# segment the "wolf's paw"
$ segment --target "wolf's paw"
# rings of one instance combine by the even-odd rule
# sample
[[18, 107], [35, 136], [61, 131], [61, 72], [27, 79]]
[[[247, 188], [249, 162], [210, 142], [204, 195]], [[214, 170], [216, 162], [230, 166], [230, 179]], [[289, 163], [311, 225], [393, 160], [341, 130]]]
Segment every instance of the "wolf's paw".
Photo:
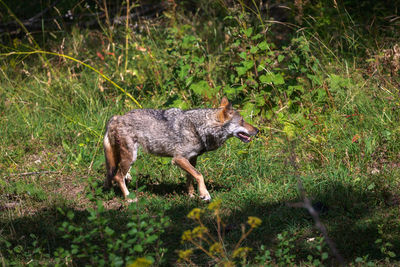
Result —
[[200, 198], [202, 201], [206, 201], [207, 202], [211, 201], [211, 197], [210, 194], [207, 193], [206, 195], [202, 196], [200, 196]]
[[126, 201], [128, 203], [136, 203], [138, 200], [138, 198], [136, 197], [132, 199], [131, 198], [127, 198]]
[[193, 191], [189, 191], [188, 194], [189, 198], [194, 198], [195, 196], [195, 192]]

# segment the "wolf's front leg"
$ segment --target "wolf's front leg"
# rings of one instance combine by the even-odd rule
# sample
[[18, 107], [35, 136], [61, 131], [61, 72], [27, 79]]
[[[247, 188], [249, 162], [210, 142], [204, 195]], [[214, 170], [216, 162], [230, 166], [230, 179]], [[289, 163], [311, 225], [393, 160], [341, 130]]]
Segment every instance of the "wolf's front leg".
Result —
[[[197, 171], [191, 163], [192, 161], [195, 165], [196, 159], [192, 158], [190, 163], [188, 159], [180, 156], [173, 158], [172, 162], [177, 165], [184, 170], [190, 175], [195, 178], [198, 184], [198, 188], [200, 196], [201, 199], [205, 201], [210, 201], [211, 199], [210, 195], [206, 188], [202, 174]], [[189, 180], [188, 181], [188, 186], [190, 195], [190, 192], [191, 186], [193, 191], [193, 185], [190, 185], [190, 180]], [[192, 177], [187, 177], [190, 179]]]

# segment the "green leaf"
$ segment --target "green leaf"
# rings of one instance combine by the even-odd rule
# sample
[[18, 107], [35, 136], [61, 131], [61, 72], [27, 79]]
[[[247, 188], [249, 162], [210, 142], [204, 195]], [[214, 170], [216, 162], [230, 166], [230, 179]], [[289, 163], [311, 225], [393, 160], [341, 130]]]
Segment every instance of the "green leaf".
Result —
[[264, 106], [265, 104], [265, 99], [263, 95], [258, 95], [256, 98], [256, 102], [257, 106]]
[[247, 102], [243, 107], [243, 108], [241, 113], [245, 120], [250, 121], [252, 121], [253, 116], [257, 115], [260, 111], [260, 109], [254, 104], [250, 102]]
[[113, 235], [115, 231], [107, 226], [107, 228], [106, 226], [104, 230], [105, 232], [108, 236], [112, 236]]
[[236, 153], [238, 153], [238, 155], [246, 154], [250, 153], [246, 150], [240, 150]]
[[360, 257], [357, 257], [355, 261], [357, 263], [362, 263], [363, 261], [364, 260]]
[[147, 238], [146, 237], [145, 243], [148, 243], [146, 244], [151, 243], [152, 243], [159, 238], [158, 237], [157, 235], [152, 235], [150, 236]]
[[327, 95], [327, 94], [324, 88], [319, 88], [317, 91], [317, 100], [320, 101], [324, 101], [326, 99]]
[[283, 76], [282, 75], [278, 73], [279, 74], [275, 74], [275, 76], [273, 80], [273, 83], [276, 85], [280, 85], [285, 83], [284, 80]]
[[73, 211], [69, 210], [67, 213], [67, 217], [70, 221], [71, 220], [73, 219], [75, 215]]
[[321, 78], [316, 75], [307, 74], [307, 78], [309, 78], [315, 86], [316, 85], [322, 85], [322, 81]]
[[373, 190], [375, 187], [375, 183], [371, 183], [367, 188], [369, 190]]
[[259, 33], [257, 34], [250, 39], [252, 40], [257, 40], [263, 37], [263, 35]]
[[138, 244], [137, 243], [134, 247], [134, 251], [139, 252], [143, 252], [143, 249], [142, 245]]
[[195, 94], [200, 95], [204, 95], [205, 93], [206, 92], [210, 90], [210, 88], [207, 82], [203, 80], [196, 83], [193, 83], [190, 87], [190, 88]]
[[236, 40], [232, 45], [232, 47], [236, 47], [240, 46], [241, 42], [240, 40]]
[[244, 91], [246, 89], [246, 85], [242, 85], [235, 88], [235, 89], [237, 93], [240, 92]]
[[291, 92], [298, 91], [302, 93], [304, 93], [304, 89], [303, 86], [299, 85], [294, 85], [296, 86], [288, 86], [288, 92], [293, 93]]
[[244, 75], [247, 71], [248, 70], [244, 67], [236, 67], [236, 69], [238, 76], [240, 76]]
[[255, 54], [258, 52], [259, 48], [256, 46], [252, 46], [250, 50], [250, 53]]
[[205, 59], [205, 57], [200, 57], [194, 56], [196, 57], [193, 57], [192, 61], [195, 63], [200, 63], [198, 64], [204, 63]]
[[273, 78], [273, 74], [272, 73], [268, 73], [264, 75], [261, 75], [259, 78], [259, 79], [261, 83], [265, 83], [269, 84], [272, 83]]
[[267, 42], [265, 41], [262, 42], [258, 44], [258, 48], [262, 50], [263, 51], [269, 48], [269, 46]]
[[188, 64], [184, 64], [186, 65], [182, 65], [178, 73], [178, 77], [182, 80], [186, 78], [188, 76], [190, 69], [190, 65]]
[[242, 31], [245, 33], [246, 37], [249, 37], [247, 38], [251, 37], [251, 36], [253, 32], [253, 28], [251, 27], [250, 27], [245, 30]]
[[284, 128], [283, 127], [283, 132], [290, 138], [294, 137], [296, 134], [296, 130], [297, 130], [295, 126], [291, 123], [286, 122]]
[[213, 97], [219, 92], [220, 86], [212, 87], [209, 86], [207, 81], [206, 81], [203, 80], [196, 83], [193, 83], [190, 87], [190, 89], [196, 94], [205, 97], [211, 98]]
[[325, 252], [324, 253], [323, 252], [321, 256], [322, 260], [324, 260], [328, 259], [328, 254], [329, 253]]
[[226, 88], [225, 86], [223, 90], [224, 94], [225, 94], [229, 97], [235, 94], [236, 93], [236, 89], [229, 86], [226, 86]]
[[23, 251], [23, 247], [20, 245], [16, 245], [18, 246], [14, 247], [13, 251], [14, 249], [14, 252], [19, 253], [21, 253]]
[[254, 61], [252, 60], [245, 60], [247, 61], [243, 61], [242, 63], [244, 67], [248, 70], [252, 68], [254, 65]]
[[281, 74], [275, 74], [271, 72], [264, 74], [259, 77], [260, 81], [260, 82], [270, 84], [270, 83], [274, 83], [275, 85], [279, 85], [284, 84], [284, 79]]
[[282, 60], [286, 57], [282, 55], [279, 55], [278, 57], [278, 61], [279, 63], [283, 61]]
[[63, 140], [62, 141], [62, 145], [65, 151], [67, 152], [71, 152], [71, 150], [67, 143]]
[[[183, 100], [179, 98], [177, 98], [177, 99], [173, 101], [172, 107], [176, 107], [181, 109], [185, 109], [189, 108], [189, 107], [188, 103]], [[131, 172], [131, 175], [135, 175], [135, 173], [133, 173], [133, 167], [130, 172]]]

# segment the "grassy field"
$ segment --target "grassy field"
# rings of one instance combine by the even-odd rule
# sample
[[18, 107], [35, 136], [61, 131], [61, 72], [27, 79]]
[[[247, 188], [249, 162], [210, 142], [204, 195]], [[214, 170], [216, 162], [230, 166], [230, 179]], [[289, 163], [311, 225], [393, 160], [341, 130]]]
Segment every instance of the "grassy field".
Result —
[[[309, 212], [302, 207], [305, 201], [299, 188], [300, 181], [345, 264], [355, 266], [400, 264], [400, 119], [398, 34], [392, 29], [399, 24], [386, 25], [385, 31], [373, 28], [367, 34], [353, 19], [343, 7], [330, 7], [336, 12], [317, 15], [312, 5], [303, 4], [304, 10], [283, 26], [253, 7], [252, 11], [240, 0], [229, 8], [223, 0], [210, 6], [202, 6], [207, 1], [200, 1], [195, 12], [182, 5], [171, 5], [158, 18], [142, 19], [134, 28], [123, 23], [114, 27], [99, 19], [101, 27], [93, 29], [66, 25], [61, 31], [44, 32], [21, 36], [2, 36], [0, 71], [0, 128], [2, 139], [0, 150], [0, 263], [4, 266], [37, 265], [96, 265], [119, 266], [141, 261], [145, 265], [207, 265], [223, 264], [275, 266], [299, 265], [304, 266], [337, 265], [340, 261], [330, 248]], [[139, 202], [127, 205], [117, 187], [108, 192], [102, 189], [105, 173], [102, 139], [106, 122], [113, 114], [122, 114], [140, 105], [147, 108], [179, 107], [183, 108], [216, 107], [224, 94], [228, 96], [248, 121], [261, 129], [259, 136], [247, 145], [233, 138], [217, 151], [205, 154], [199, 158], [197, 167], [204, 176], [212, 198], [218, 201], [210, 205], [188, 197], [185, 188], [185, 174], [166, 158], [157, 158], [140, 152], [138, 160], [132, 168], [133, 181], [128, 187], [139, 196]], [[260, 226], [248, 222], [249, 215], [262, 219]], [[331, 31], [323, 29], [324, 18], [331, 19]], [[186, 217], [191, 211], [202, 213], [200, 217], [193, 215]], [[182, 234], [193, 228], [190, 238]]]

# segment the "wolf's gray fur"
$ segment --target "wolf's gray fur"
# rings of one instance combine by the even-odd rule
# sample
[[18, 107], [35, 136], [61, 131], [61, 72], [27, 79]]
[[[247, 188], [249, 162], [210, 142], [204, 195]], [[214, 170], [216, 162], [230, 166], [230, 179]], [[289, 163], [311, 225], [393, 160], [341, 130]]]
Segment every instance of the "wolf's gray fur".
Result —
[[130, 166], [136, 159], [139, 144], [144, 151], [159, 156], [166, 156], [173, 157], [173, 162], [188, 172], [188, 187], [190, 196], [194, 195], [193, 182], [194, 177], [197, 181], [201, 199], [209, 200], [210, 196], [205, 186], [203, 177], [194, 167], [198, 156], [205, 152], [217, 149], [230, 137], [235, 136], [245, 142], [250, 142], [250, 136], [257, 134], [258, 129], [245, 122], [238, 112], [234, 110], [228, 100], [224, 98], [219, 109], [202, 109], [182, 110], [175, 108], [165, 110], [143, 109], [133, 110], [121, 116], [114, 116], [108, 121], [104, 142], [107, 170], [106, 188], [110, 186], [113, 179], [118, 183], [125, 197], [129, 194], [124, 181], [130, 178], [129, 171]]

